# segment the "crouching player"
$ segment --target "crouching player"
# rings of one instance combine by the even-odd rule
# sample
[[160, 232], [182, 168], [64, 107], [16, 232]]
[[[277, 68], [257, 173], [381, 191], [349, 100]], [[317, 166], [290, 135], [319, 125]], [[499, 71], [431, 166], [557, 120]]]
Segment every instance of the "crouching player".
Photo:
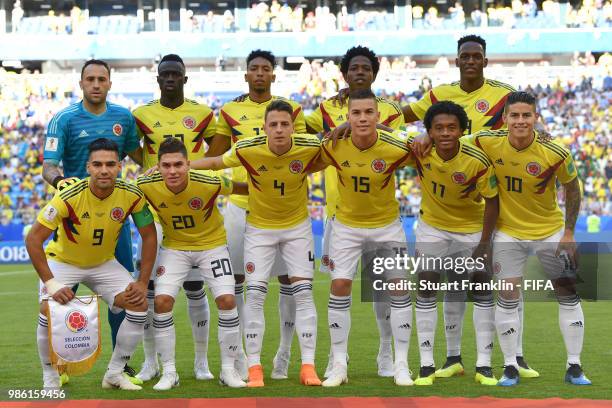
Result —
[[216, 200], [219, 195], [248, 194], [246, 183], [233, 183], [225, 178], [191, 170], [185, 146], [179, 139], [169, 138], [161, 143], [158, 151], [159, 173], [138, 177], [137, 184], [158, 215], [162, 226], [164, 239], [161, 245], [155, 283], [155, 311], [153, 323], [155, 331], [155, 342], [163, 367], [163, 376], [153, 388], [157, 390], [168, 390], [179, 385], [175, 362], [175, 348], [176, 336], [172, 312], [176, 296], [193, 267], [198, 267], [213, 295], [219, 311], [218, 328], [218, 339], [221, 351], [221, 364], [220, 383], [235, 388], [246, 386], [233, 366], [240, 345], [239, 320], [234, 295], [234, 279], [228, 252], [223, 219], [218, 210]]
[[[415, 311], [418, 340], [421, 362], [419, 376], [415, 381], [415, 385], [431, 385], [435, 377], [435, 367], [433, 354], [437, 317], [436, 291], [430, 283], [438, 283], [443, 270], [440, 261], [446, 264], [448, 259], [452, 259], [456, 269], [447, 271], [448, 288], [458, 285], [457, 290], [464, 290], [464, 284], [471, 280], [478, 283], [490, 282], [491, 277], [484, 266], [490, 258], [491, 240], [499, 210], [497, 186], [493, 164], [479, 148], [459, 139], [468, 126], [468, 116], [461, 106], [449, 101], [434, 103], [425, 113], [424, 120], [425, 127], [435, 146], [429, 155], [410, 163], [416, 167], [420, 178], [423, 195], [418, 226], [416, 232], [416, 253], [430, 265], [419, 264], [418, 272], [419, 284]], [[493, 295], [490, 289], [473, 291], [474, 308], [473, 317], [476, 334], [477, 359], [475, 381], [484, 385], [496, 385], [497, 381], [492, 373], [491, 360], [495, 332]]]
[[[141, 390], [140, 386], [132, 384], [122, 373], [125, 365], [142, 339], [147, 309], [146, 291], [149, 278], [155, 259], [157, 241], [153, 219], [142, 192], [137, 188], [117, 178], [121, 168], [117, 143], [101, 137], [90, 144], [87, 171], [90, 176], [60, 191], [41, 211], [26, 240], [26, 246], [32, 263], [40, 278], [41, 303], [37, 336], [38, 349], [43, 369], [44, 388], [56, 388], [60, 386], [60, 377], [50, 363], [47, 315], [48, 311], [47, 294], [62, 305], [74, 298], [72, 286], [82, 283], [101, 296], [117, 312], [121, 309], [126, 309], [126, 316], [119, 328], [116, 345], [102, 383], [102, 388], [119, 388], [125, 390]], [[143, 258], [140, 277], [136, 283], [125, 268], [116, 261], [114, 254], [117, 240], [124, 223], [131, 214], [143, 240]], [[44, 250], [43, 244], [55, 230], [55, 237]]]
[[320, 156], [320, 143], [316, 136], [293, 134], [293, 107], [284, 100], [275, 100], [267, 106], [264, 117], [264, 130], [267, 135], [242, 139], [233, 145], [231, 150], [221, 156], [200, 159], [192, 163], [192, 167], [218, 170], [222, 168], [244, 166], [248, 174], [249, 194], [247, 221], [244, 239], [244, 265], [247, 285], [244, 326], [246, 349], [249, 368], [249, 387], [264, 387], [263, 369], [260, 360], [265, 324], [263, 307], [267, 291], [268, 282], [275, 258], [279, 252], [286, 265], [296, 306], [296, 318], [295, 323], [301, 350], [302, 366], [300, 372], [300, 383], [310, 386], [321, 385], [314, 366], [317, 331], [317, 316], [312, 293], [312, 280], [314, 272], [314, 243], [307, 204], [308, 197], [307, 172], [311, 163]]

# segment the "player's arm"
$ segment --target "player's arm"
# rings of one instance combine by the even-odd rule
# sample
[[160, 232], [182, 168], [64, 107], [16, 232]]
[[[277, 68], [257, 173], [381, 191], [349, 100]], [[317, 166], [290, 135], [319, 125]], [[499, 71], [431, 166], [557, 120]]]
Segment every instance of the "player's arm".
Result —
[[61, 304], [65, 304], [74, 298], [74, 294], [71, 289], [54, 279], [54, 276], [49, 267], [43, 246], [45, 241], [51, 236], [53, 230], [36, 221], [32, 227], [25, 240], [26, 248], [32, 264], [36, 271], [40, 279], [45, 285], [47, 292], [53, 299]]
[[44, 180], [55, 188], [57, 188], [58, 182], [64, 179], [63, 173], [59, 170], [59, 163], [55, 160], [43, 160], [43, 169], [42, 176]]
[[239, 195], [248, 195], [248, 184], [243, 182], [232, 181], [232, 189], [231, 194], [234, 195], [234, 194]]
[[581, 199], [581, 195], [578, 177], [574, 177], [571, 181], [563, 184], [565, 195], [565, 223], [564, 232], [557, 249], [557, 256], [559, 256], [562, 251], [566, 251], [573, 269], [577, 269], [578, 261], [574, 233], [576, 223], [580, 209]]
[[55, 188], [57, 188], [57, 183], [65, 177], [59, 168], [59, 164], [63, 157], [65, 141], [68, 133], [67, 125], [56, 116], [51, 121], [48, 126], [45, 140], [43, 158], [43, 170], [42, 175], [44, 180]]
[[147, 205], [143, 204], [140, 211], [132, 213], [132, 218], [139, 232], [142, 242], [142, 246], [141, 267], [139, 276], [137, 281], [130, 283], [126, 289], [126, 301], [131, 304], [138, 306], [146, 302], [147, 290], [149, 281], [155, 261], [158, 247], [156, 230], [152, 215]]
[[231, 141], [230, 137], [217, 133], [213, 137], [208, 150], [205, 155], [207, 157], [211, 157], [220, 156], [230, 149], [231, 145]]
[[127, 153], [128, 156], [136, 163], [140, 166], [142, 166], [143, 162], [143, 150], [141, 146], [138, 147], [138, 148], [132, 151], [128, 152]]
[[225, 165], [223, 159], [223, 155], [219, 156], [211, 157], [206, 157], [199, 159], [194, 160], [190, 162], [191, 169], [198, 170], [220, 170], [229, 167]]
[[402, 110], [403, 115], [406, 123], [411, 123], [420, 120], [419, 118], [414, 112], [410, 104], [408, 104], [404, 106], [403, 105]]

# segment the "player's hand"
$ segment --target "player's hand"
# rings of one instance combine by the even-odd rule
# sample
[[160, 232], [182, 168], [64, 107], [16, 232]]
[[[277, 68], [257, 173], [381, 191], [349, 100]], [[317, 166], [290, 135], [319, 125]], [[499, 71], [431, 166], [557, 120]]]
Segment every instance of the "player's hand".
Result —
[[156, 163], [155, 165], [151, 167], [144, 172], [144, 176], [149, 176], [158, 171], [159, 169], [158, 165]]
[[235, 102], [243, 102], [248, 98], [249, 94], [248, 93], [246, 94], [242, 94], [232, 100]]
[[555, 255], [563, 260], [565, 264], [565, 269], [577, 270], [578, 266], [578, 253], [576, 243], [573, 234], [567, 231], [562, 237], [559, 242]]
[[76, 177], [69, 177], [61, 180], [57, 183], [56, 187], [57, 191], [62, 191], [72, 185], [80, 181], [80, 179]]
[[426, 132], [415, 137], [410, 147], [413, 152], [417, 158], [423, 158], [430, 154], [433, 143], [432, 139], [428, 135]]
[[125, 291], [126, 296], [125, 297], [127, 302], [133, 305], [138, 306], [142, 304], [146, 301], [147, 289], [147, 284], [139, 281], [131, 282], [127, 287]]
[[351, 132], [351, 128], [349, 122], [344, 122], [343, 124], [337, 127], [328, 133], [324, 138], [332, 142], [332, 147], [335, 148], [338, 140], [343, 139], [350, 137]]
[[472, 260], [476, 260], [480, 258], [483, 260], [484, 265], [487, 272], [491, 272], [492, 270], [491, 265], [492, 267], [492, 247], [491, 243], [487, 241], [488, 242], [480, 242], [473, 251], [472, 256]]
[[73, 299], [75, 295], [71, 288], [67, 287], [63, 287], [55, 292], [52, 297], [55, 301], [63, 305], [67, 303]]
[[348, 88], [344, 88], [340, 90], [339, 90], [338, 94], [337, 94], [329, 99], [332, 103], [333, 106], [343, 107], [344, 105], [347, 101], [349, 93], [349, 89]]

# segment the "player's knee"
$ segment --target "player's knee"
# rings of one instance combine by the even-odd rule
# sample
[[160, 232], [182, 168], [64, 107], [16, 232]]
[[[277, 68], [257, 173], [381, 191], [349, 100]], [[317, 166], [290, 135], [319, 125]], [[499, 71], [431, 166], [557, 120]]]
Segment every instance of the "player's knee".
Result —
[[131, 304], [126, 307], [126, 311], [141, 312], [146, 312], [148, 309], [148, 302], [145, 300], [144, 302], [138, 305], [131, 305]]
[[168, 295], [159, 295], [155, 297], [154, 303], [154, 307], [155, 313], [166, 313], [172, 311], [174, 303], [174, 298]]
[[336, 296], [349, 296], [351, 293], [352, 285], [352, 281], [348, 279], [334, 279], [331, 283], [331, 293]]
[[185, 281], [183, 284], [183, 289], [186, 291], [199, 291], [203, 288], [204, 282], [202, 281]]
[[576, 282], [575, 278], [563, 277], [565, 278], [559, 278], [552, 281], [556, 296], [571, 296], [576, 294], [576, 288], [575, 286]]
[[227, 295], [222, 295], [218, 296], [215, 300], [217, 306], [219, 310], [230, 310], [236, 307], [235, 299], [234, 295], [226, 294]]
[[47, 300], [43, 300], [40, 304], [40, 308], [39, 310], [41, 314], [47, 315], [48, 313], [48, 302]]
[[291, 281], [288, 275], [277, 276], [278, 280], [278, 282], [281, 284], [287, 285], [291, 284]]
[[235, 282], [236, 284], [240, 284], [244, 283], [245, 279], [245, 275], [234, 275]]

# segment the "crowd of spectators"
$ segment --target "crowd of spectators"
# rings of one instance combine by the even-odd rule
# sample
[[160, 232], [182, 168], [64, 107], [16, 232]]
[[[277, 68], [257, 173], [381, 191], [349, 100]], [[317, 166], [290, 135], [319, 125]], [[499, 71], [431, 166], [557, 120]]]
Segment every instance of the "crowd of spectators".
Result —
[[[46, 126], [53, 114], [79, 98], [78, 85], [62, 75], [14, 74], [0, 70], [0, 224], [18, 223], [31, 223], [37, 213], [54, 192], [42, 179], [42, 148]], [[608, 64], [608, 77], [594, 85], [591, 77], [574, 82], [559, 79], [556, 83], [526, 87], [538, 97], [538, 108], [547, 129], [553, 136], [570, 149], [576, 161], [584, 192], [583, 214], [612, 215], [612, 80], [609, 73], [612, 68], [612, 56], [606, 54], [599, 58], [598, 64]], [[332, 61], [324, 62], [315, 61], [302, 64], [292, 97], [302, 103], [306, 112], [313, 110], [321, 100], [336, 93], [339, 88], [345, 86], [337, 66]], [[399, 170], [396, 194], [404, 215], [417, 215], [420, 201], [419, 183], [412, 169]], [[324, 186], [321, 174], [311, 175], [311, 213], [314, 218], [323, 218]], [[416, 100], [431, 87], [431, 81], [425, 76], [417, 86], [402, 93], [382, 92], [381, 95], [404, 104]], [[403, 72], [416, 65], [409, 57], [392, 59], [382, 58], [379, 77]], [[129, 163], [124, 169], [124, 178], [133, 179], [139, 174], [139, 167]], [[143, 102], [123, 96], [111, 100], [131, 108]], [[591, 65], [595, 60], [588, 55], [575, 57], [575, 64]], [[419, 126], [411, 125], [410, 130], [423, 130]], [[209, 97], [201, 102], [210, 102]]]
[[[232, 8], [217, 13], [210, 11], [203, 14], [196, 10], [187, 9], [184, 17], [189, 23], [180, 22], [181, 31], [217, 33], [240, 31], [265, 32], [286, 32], [379, 31], [410, 28], [421, 29], [463, 29], [467, 27], [540, 28], [579, 28], [612, 27], [612, 0], [584, 0], [575, 8], [569, 3], [561, 3], [557, 0], [544, 0], [540, 5], [534, 0], [512, 0], [491, 2], [486, 10], [474, 9], [467, 16], [461, 1], [448, 6], [433, 5], [427, 8], [415, 3], [411, 9], [411, 19], [400, 18], [391, 11], [375, 6], [365, 9], [349, 10], [345, 4], [335, 11], [326, 6], [313, 7], [301, 4], [292, 7], [287, 1], [272, 0], [271, 2], [253, 2], [247, 12], [246, 23], [237, 22]], [[49, 10], [47, 16], [33, 18], [42, 20], [39, 24], [22, 24], [24, 13], [20, 0], [16, 0], [11, 12], [12, 32], [34, 29], [41, 33], [40, 24], [46, 26], [41, 31], [52, 34], [79, 34], [96, 33], [100, 30], [98, 17], [89, 17], [89, 13], [75, 6], [68, 12]], [[154, 10], [147, 13], [151, 24], [138, 23], [135, 16], [106, 16], [114, 19], [110, 29], [131, 32], [129, 26], [137, 30], [156, 30], [155, 23], [157, 19]], [[132, 20], [123, 24], [121, 18]]]

